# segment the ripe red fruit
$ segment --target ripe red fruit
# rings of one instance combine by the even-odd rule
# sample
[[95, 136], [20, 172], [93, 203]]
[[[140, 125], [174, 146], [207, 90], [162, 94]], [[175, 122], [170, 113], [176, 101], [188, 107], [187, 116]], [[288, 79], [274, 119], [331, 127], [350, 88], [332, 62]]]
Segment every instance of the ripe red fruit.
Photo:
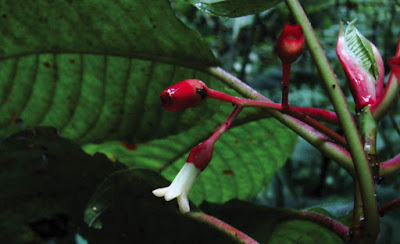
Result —
[[277, 41], [277, 47], [278, 55], [281, 60], [283, 64], [290, 64], [296, 61], [301, 54], [303, 50], [304, 46], [304, 35], [301, 26], [298, 24], [286, 24], [284, 27], [282, 32], [279, 37]]
[[203, 103], [207, 95], [207, 87], [202, 81], [195, 79], [189, 79], [178, 82], [171, 86], [166, 88], [160, 95], [161, 102], [163, 108], [169, 111], [180, 111], [190, 107], [194, 107], [198, 106]]

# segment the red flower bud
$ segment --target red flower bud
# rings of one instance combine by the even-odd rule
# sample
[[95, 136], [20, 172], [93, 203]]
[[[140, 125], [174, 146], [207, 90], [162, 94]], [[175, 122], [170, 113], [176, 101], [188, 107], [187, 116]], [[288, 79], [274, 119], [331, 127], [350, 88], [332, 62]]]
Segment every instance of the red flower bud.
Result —
[[400, 57], [397, 57], [389, 59], [389, 64], [399, 83], [400, 81]]
[[304, 46], [304, 35], [301, 26], [298, 24], [286, 24], [284, 27], [282, 32], [279, 37], [277, 41], [277, 45], [278, 55], [281, 60], [283, 64], [290, 64], [296, 61], [301, 54], [303, 50]]
[[190, 107], [195, 107], [203, 103], [207, 95], [207, 87], [202, 81], [195, 79], [189, 79], [178, 82], [171, 86], [166, 88], [160, 95], [161, 102], [164, 109], [171, 111], [180, 111]]
[[198, 169], [203, 170], [207, 167], [212, 158], [213, 153], [214, 145], [215, 142], [211, 140], [207, 140], [202, 143], [194, 147], [191, 151], [186, 161], [188, 163], [193, 163]]

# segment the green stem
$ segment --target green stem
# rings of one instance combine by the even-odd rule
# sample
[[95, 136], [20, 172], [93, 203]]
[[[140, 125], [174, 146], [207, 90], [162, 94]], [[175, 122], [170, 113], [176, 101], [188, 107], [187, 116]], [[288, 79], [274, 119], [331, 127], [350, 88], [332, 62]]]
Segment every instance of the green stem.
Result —
[[362, 226], [364, 222], [363, 204], [360, 189], [359, 183], [354, 178], [354, 199], [353, 216], [353, 220], [351, 229], [352, 237], [353, 240], [358, 240], [358, 242], [361, 242], [362, 236]]
[[367, 158], [364, 152], [359, 133], [353, 120], [342, 91], [334, 73], [333, 72], [324, 52], [304, 11], [298, 0], [285, 0], [293, 16], [302, 27], [309, 50], [316, 64], [318, 70], [324, 82], [325, 86], [340, 122], [354, 163], [356, 180], [360, 183], [360, 190], [364, 208], [365, 220], [365, 235], [367, 238], [367, 242], [374, 243], [379, 232], [379, 223], [378, 206], [375, 197], [375, 187]]
[[377, 130], [377, 125], [374, 119], [369, 106], [365, 106], [357, 115], [357, 120], [358, 126], [360, 130], [361, 137], [364, 143], [364, 150], [367, 155], [374, 178], [379, 178], [379, 164], [377, 156], [376, 144]]

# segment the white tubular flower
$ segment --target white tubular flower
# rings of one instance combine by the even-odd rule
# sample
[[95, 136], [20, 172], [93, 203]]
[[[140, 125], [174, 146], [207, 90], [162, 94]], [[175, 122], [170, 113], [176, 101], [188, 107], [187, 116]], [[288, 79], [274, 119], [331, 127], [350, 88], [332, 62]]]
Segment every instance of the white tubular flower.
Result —
[[188, 194], [191, 188], [195, 182], [198, 176], [201, 172], [201, 169], [197, 168], [193, 163], [186, 163], [181, 169], [174, 179], [170, 186], [153, 190], [153, 194], [158, 197], [163, 197], [167, 202], [177, 197], [179, 208], [182, 213], [186, 213], [190, 211], [190, 207], [188, 199]]

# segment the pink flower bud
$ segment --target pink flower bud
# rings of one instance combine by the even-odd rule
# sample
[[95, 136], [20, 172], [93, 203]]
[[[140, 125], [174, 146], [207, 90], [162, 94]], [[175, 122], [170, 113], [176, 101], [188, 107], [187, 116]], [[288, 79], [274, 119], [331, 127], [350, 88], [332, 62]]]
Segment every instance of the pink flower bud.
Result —
[[277, 45], [278, 55], [281, 60], [283, 64], [290, 64], [296, 61], [301, 54], [303, 50], [304, 46], [304, 35], [301, 26], [298, 24], [286, 24], [284, 27], [282, 32], [279, 37], [277, 41]]
[[214, 145], [215, 142], [211, 140], [207, 140], [202, 143], [194, 147], [191, 151], [186, 161], [188, 163], [193, 163], [198, 169], [203, 170], [207, 167], [212, 158], [213, 153]]
[[349, 81], [349, 86], [353, 96], [357, 111], [368, 105], [373, 104], [380, 98], [382, 92], [384, 76], [384, 67], [382, 58], [377, 48], [356, 30], [353, 24], [355, 22], [351, 22], [345, 34], [341, 27], [338, 38], [336, 52], [339, 59], [344, 69]]
[[203, 103], [207, 95], [207, 87], [202, 81], [195, 79], [189, 79], [178, 82], [171, 86], [166, 88], [160, 95], [161, 102], [164, 109], [171, 111], [180, 111], [190, 107], [194, 107], [198, 106]]

